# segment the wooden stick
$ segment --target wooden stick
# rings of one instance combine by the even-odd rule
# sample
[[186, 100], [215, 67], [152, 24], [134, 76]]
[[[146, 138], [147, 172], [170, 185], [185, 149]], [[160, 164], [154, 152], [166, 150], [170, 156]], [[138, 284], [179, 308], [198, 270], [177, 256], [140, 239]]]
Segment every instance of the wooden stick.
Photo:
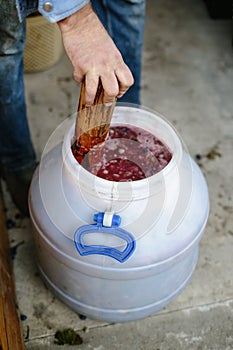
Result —
[[25, 349], [21, 328], [19, 317], [17, 312], [15, 292], [15, 287], [13, 278], [11, 261], [10, 256], [10, 251], [8, 234], [5, 222], [5, 216], [3, 210], [3, 205], [2, 198], [0, 192], [0, 350], [21, 350]]
[[[91, 148], [101, 143], [106, 139], [109, 129], [116, 101], [110, 104], [104, 104], [104, 90], [101, 81], [99, 81], [97, 92], [95, 97], [94, 102], [91, 106], [86, 107], [84, 100], [85, 100], [85, 80], [82, 84], [80, 93], [77, 116], [76, 121], [75, 133], [76, 145], [76, 150], [77, 156], [80, 162], [82, 162], [82, 158], [89, 152]], [[91, 161], [89, 158], [89, 162]]]

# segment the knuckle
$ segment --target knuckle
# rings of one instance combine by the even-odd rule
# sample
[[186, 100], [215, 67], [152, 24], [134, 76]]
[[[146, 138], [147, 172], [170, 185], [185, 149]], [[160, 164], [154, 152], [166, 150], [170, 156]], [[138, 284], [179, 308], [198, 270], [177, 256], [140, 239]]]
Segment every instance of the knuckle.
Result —
[[73, 75], [74, 80], [79, 83], [81, 83], [83, 79], [83, 75], [77, 72], [74, 72]]
[[108, 95], [110, 98], [114, 98], [116, 95], [117, 97], [117, 95], [119, 92], [119, 88], [112, 88], [109, 92], [108, 90]]

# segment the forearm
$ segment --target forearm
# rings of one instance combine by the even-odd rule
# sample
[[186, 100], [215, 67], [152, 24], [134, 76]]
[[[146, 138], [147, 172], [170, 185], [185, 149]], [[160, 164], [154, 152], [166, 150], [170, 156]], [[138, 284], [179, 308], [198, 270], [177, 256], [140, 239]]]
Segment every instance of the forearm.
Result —
[[105, 90], [104, 101], [109, 102], [113, 101], [116, 97], [120, 97], [133, 83], [133, 78], [129, 69], [125, 64], [119, 51], [100, 21], [93, 9], [90, 2], [81, 9], [65, 19], [58, 22], [62, 35], [63, 43], [66, 51], [74, 67], [74, 79], [78, 82], [82, 82], [85, 78], [86, 86], [85, 102], [88, 105], [93, 102], [96, 92], [99, 80], [100, 79]]

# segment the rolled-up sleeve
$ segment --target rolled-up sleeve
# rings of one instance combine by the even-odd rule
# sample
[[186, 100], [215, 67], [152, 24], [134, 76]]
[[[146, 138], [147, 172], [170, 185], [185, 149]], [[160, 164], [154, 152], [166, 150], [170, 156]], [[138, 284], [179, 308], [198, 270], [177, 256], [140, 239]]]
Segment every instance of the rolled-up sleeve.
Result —
[[38, 3], [38, 9], [41, 14], [50, 22], [52, 23], [57, 22], [71, 15], [83, 7], [88, 3], [89, 3], [89, 0], [39, 0]]

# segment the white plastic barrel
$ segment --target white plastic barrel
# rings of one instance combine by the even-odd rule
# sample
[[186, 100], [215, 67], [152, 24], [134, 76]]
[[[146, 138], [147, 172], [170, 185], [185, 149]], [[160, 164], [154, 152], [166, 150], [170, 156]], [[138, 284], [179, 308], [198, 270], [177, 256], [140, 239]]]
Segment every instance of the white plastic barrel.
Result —
[[160, 310], [172, 301], [185, 287], [193, 273], [197, 262], [199, 243], [207, 221], [209, 210], [209, 202], [207, 186], [201, 171], [185, 150], [180, 138], [172, 126], [158, 114], [145, 109], [132, 106], [117, 106], [111, 124], [141, 127], [155, 135], [168, 146], [173, 155], [168, 165], [161, 172], [142, 180], [127, 182], [113, 182], [95, 176], [83, 168], [74, 158], [71, 149], [74, 132], [74, 118], [63, 124], [64, 137], [59, 129], [54, 132], [49, 141], [41, 162], [34, 175], [31, 185], [29, 197], [29, 206], [34, 230], [39, 269], [46, 282], [57, 296], [74, 310], [91, 318], [113, 322], [124, 322], [139, 319], [150, 315]]

